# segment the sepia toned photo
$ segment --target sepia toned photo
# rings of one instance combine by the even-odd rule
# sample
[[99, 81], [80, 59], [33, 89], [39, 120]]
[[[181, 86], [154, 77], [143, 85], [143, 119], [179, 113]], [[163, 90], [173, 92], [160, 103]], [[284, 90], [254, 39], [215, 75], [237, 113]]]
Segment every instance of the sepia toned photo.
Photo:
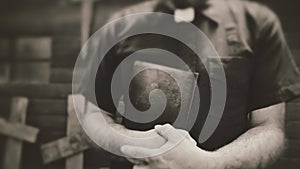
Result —
[[300, 55], [300, 24], [297, 19], [300, 15], [300, 3], [296, 0], [283, 1], [277, 0], [50, 0], [1, 0], [0, 5], [0, 169], [298, 169], [300, 165]]

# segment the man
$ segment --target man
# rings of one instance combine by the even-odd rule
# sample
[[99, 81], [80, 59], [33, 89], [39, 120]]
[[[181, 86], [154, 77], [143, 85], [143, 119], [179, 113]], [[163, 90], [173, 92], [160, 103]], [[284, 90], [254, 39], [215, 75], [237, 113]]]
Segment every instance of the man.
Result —
[[[121, 148], [117, 146], [124, 154], [133, 157], [140, 155], [147, 155], [157, 151], [177, 140], [169, 134], [179, 132], [170, 125], [156, 126], [154, 130], [144, 131], [135, 131], [135, 124], [126, 119], [122, 122], [124, 126], [116, 124], [111, 115], [116, 109], [113, 105], [110, 90], [112, 76], [118, 64], [127, 56], [136, 51], [147, 48], [161, 48], [173, 52], [182, 58], [194, 72], [198, 72], [200, 77], [198, 84], [201, 100], [199, 114], [193, 127], [186, 138], [171, 150], [161, 155], [154, 157], [145, 158], [146, 165], [135, 165], [134, 168], [153, 169], [169, 168], [174, 169], [196, 168], [215, 169], [264, 168], [277, 159], [284, 148], [284, 130], [285, 102], [295, 97], [300, 93], [299, 74], [286, 43], [280, 24], [275, 14], [267, 8], [257, 3], [247, 1], [231, 0], [157, 0], [139, 4], [113, 16], [117, 18], [129, 14], [141, 12], [159, 12], [174, 14], [177, 9], [193, 8], [194, 16], [191, 22], [207, 35], [214, 45], [219, 54], [225, 70], [227, 81], [227, 98], [224, 113], [220, 123], [213, 135], [206, 142], [196, 145], [193, 139], [197, 140], [206, 118], [210, 103], [210, 91], [208, 75], [194, 53], [185, 47], [181, 43], [167, 37], [156, 35], [140, 35], [128, 38], [115, 46], [107, 55], [99, 67], [96, 82], [96, 93], [98, 105], [102, 109], [94, 112], [102, 113], [111, 126], [130, 136], [141, 137], [159, 134], [165, 141], [158, 143], [148, 143], [135, 145], [134, 143], [123, 143]], [[96, 114], [89, 114], [85, 119], [86, 127], [91, 130], [98, 127], [93, 122], [97, 123]], [[115, 145], [120, 144], [111, 137], [109, 141], [113, 140], [111, 144]], [[125, 162], [115, 168], [126, 168]]]

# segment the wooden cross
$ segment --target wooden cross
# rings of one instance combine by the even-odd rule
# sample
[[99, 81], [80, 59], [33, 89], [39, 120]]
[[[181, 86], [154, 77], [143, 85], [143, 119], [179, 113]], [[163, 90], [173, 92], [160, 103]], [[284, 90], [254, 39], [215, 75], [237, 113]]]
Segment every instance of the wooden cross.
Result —
[[90, 33], [93, 11], [93, 6], [94, 0], [82, 0], [82, 6], [81, 10], [82, 15], [81, 34], [81, 41], [82, 47], [88, 39], [90, 35]]
[[[73, 100], [77, 100], [76, 105], [77, 109], [76, 110], [81, 112], [82, 114], [86, 113], [86, 101], [83, 95], [70, 95], [68, 98], [68, 117], [67, 132], [67, 136], [51, 142], [45, 144], [41, 146], [42, 155], [44, 163], [47, 164], [60, 159], [66, 158], [66, 169], [83, 169], [83, 151], [87, 150], [87, 149], [91, 148], [91, 143], [87, 142], [87, 137], [81, 128], [77, 118], [74, 106]], [[124, 109], [124, 103], [120, 101], [118, 110]], [[102, 169], [108, 169], [106, 168], [99, 168]]]
[[[82, 132], [81, 131], [81, 128], [77, 119], [75, 110], [73, 102], [73, 98], [74, 97], [70, 96], [68, 98], [68, 118], [67, 131], [67, 135], [71, 135]], [[80, 153], [71, 157], [66, 160], [66, 169], [82, 169], [83, 167], [83, 153]], [[84, 102], [85, 104], [84, 98], [80, 96], [73, 96], [76, 97], [82, 98], [80, 105], [81, 103], [82, 105], [83, 103], [82, 108], [84, 108]], [[81, 147], [86, 148], [88, 148], [88, 144], [85, 144], [84, 140], [83, 139], [84, 145]], [[81, 135], [79, 134], [79, 136], [83, 136]], [[84, 111], [84, 109], [83, 110], [80, 111]]]
[[90, 147], [86, 140], [85, 135], [82, 130], [77, 119], [76, 114], [74, 107], [73, 101], [73, 97], [78, 97], [75, 99], [81, 102], [77, 103], [80, 107], [80, 111], [85, 111], [85, 100], [83, 96], [79, 95], [70, 95], [68, 98], [68, 117], [67, 132], [67, 136], [65, 137], [41, 146], [42, 154], [43, 159], [45, 164], [55, 161], [59, 159], [66, 158], [66, 169], [83, 169], [83, 154], [82, 152]]
[[[81, 4], [81, 46], [83, 47], [86, 42], [90, 36], [91, 27], [92, 21], [93, 16], [94, 4], [96, 1], [101, 1], [99, 0], [71, 0], [71, 2], [76, 3], [80, 2]], [[85, 56], [87, 55], [82, 55], [83, 58], [81, 59], [86, 59]]]
[[22, 148], [22, 141], [26, 141], [31, 143], [35, 143], [39, 129], [37, 129], [33, 127], [25, 125], [26, 117], [26, 112], [28, 103], [28, 99], [26, 98], [20, 97], [16, 97], [12, 99], [10, 116], [8, 120], [7, 120], [0, 118], [0, 134], [2, 134], [8, 137], [5, 144], [4, 148], [4, 158], [2, 166], [3, 169], [18, 169], [20, 168]]

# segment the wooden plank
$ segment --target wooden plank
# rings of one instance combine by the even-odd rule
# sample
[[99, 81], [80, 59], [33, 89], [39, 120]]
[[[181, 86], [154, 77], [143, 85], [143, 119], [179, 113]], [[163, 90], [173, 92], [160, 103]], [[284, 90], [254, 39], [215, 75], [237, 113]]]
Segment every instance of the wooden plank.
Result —
[[70, 84], [18, 84], [12, 83], [10, 84], [0, 84], [0, 95], [3, 97], [15, 96], [18, 95], [27, 97], [32, 98], [49, 98], [47, 99], [54, 98], [66, 98], [68, 94], [72, 94], [72, 85]]
[[280, 159], [273, 165], [267, 168], [270, 169], [299, 169], [300, 163], [300, 159], [292, 159], [286, 158], [282, 158]]
[[40, 148], [39, 143], [35, 144], [25, 144], [23, 145], [22, 162], [22, 169], [65, 169], [65, 160], [59, 160], [54, 162], [50, 164], [45, 165], [43, 162], [40, 152]]
[[[21, 1], [17, 3], [9, 3], [9, 1], [2, 2], [0, 6], [0, 33], [7, 35], [7, 34], [14, 35], [50, 35], [48, 34], [64, 35], [66, 34], [80, 36], [81, 18], [80, 14], [81, 6], [79, 5], [70, 4], [65, 1], [57, 1], [59, 0], [51, 1], [39, 1], [33, 0], [34, 3], [23, 2]], [[105, 20], [104, 15], [108, 15], [104, 12], [113, 10], [109, 9], [112, 7], [120, 9], [126, 6], [141, 1], [133, 0], [127, 1], [113, 0], [108, 1], [103, 1], [96, 4], [101, 7], [100, 15], [94, 15], [95, 20], [101, 20], [102, 24]]]
[[9, 57], [11, 52], [10, 53], [11, 49], [10, 49], [11, 47], [11, 43], [9, 39], [7, 38], [0, 38], [0, 59], [7, 58]]
[[80, 38], [79, 40], [78, 36], [60, 36], [62, 35], [53, 37], [53, 52], [52, 63], [52, 67], [66, 67], [73, 68], [74, 65], [77, 57], [78, 57], [81, 49], [80, 42]]
[[288, 142], [288, 146], [286, 152], [285, 150], [284, 156], [288, 158], [299, 158], [300, 160], [300, 140], [289, 140]]
[[0, 117], [6, 119], [8, 119], [10, 111], [11, 98], [7, 99], [9, 98], [0, 98]]
[[[22, 141], [19, 140], [14, 138], [7, 138], [5, 146], [4, 155], [3, 165], [2, 168], [7, 169], [16, 169], [20, 168], [21, 159], [22, 147]], [[12, 100], [10, 117], [9, 118], [9, 122], [12, 123], [17, 124], [19, 123], [24, 124], [26, 120], [26, 112], [28, 101], [26, 98], [13, 98]], [[12, 128], [13, 124], [6, 123], [6, 125], [4, 121], [0, 129], [7, 129]], [[20, 136], [22, 132], [22, 130], [20, 134], [20, 131], [16, 130], [10, 130], [14, 132], [11, 133], [19, 133], [16, 135]], [[1, 121], [3, 122], [3, 120], [0, 120]], [[34, 140], [32, 141], [35, 141], [35, 137]], [[30, 134], [32, 133], [27, 133]]]
[[66, 99], [32, 99], [29, 101], [28, 110], [28, 115], [30, 116], [49, 115], [63, 115], [63, 116], [67, 115], [67, 103]]
[[286, 117], [287, 121], [300, 121], [300, 103], [287, 103], [286, 108]]
[[300, 139], [300, 121], [295, 121], [291, 122], [287, 122], [286, 127], [286, 133], [288, 138], [293, 139]]
[[76, 5], [67, 5], [66, 3], [56, 2], [52, 2], [50, 1], [46, 3], [41, 1], [42, 2], [35, 1], [35, 3], [20, 3], [13, 3], [10, 5], [0, 5], [0, 26], [1, 24], [0, 31], [2, 34], [21, 35], [34, 35], [41, 36], [39, 35], [60, 34], [67, 34], [80, 35], [80, 6]]
[[52, 68], [50, 78], [50, 82], [53, 83], [72, 83], [73, 69], [59, 68]]
[[65, 131], [66, 129], [66, 120], [67, 122], [66, 116], [62, 115], [42, 115], [36, 116], [38, 115], [29, 115], [27, 119], [27, 124], [38, 127], [41, 131], [45, 132], [52, 131]]
[[[83, 109], [79, 111], [85, 112], [84, 111], [84, 108], [85, 102], [84, 98], [80, 95], [69, 95], [68, 100], [68, 116], [67, 131], [67, 135], [70, 136], [71, 136], [82, 131], [81, 127], [77, 118], [76, 112], [74, 107], [73, 98], [74, 97], [76, 97], [76, 101], [80, 101], [79, 100], [81, 101], [75, 104], [82, 104], [82, 106], [78, 106]], [[83, 153], [79, 153], [69, 157], [66, 161], [66, 169], [83, 169], [84, 159], [83, 157]]]
[[11, 123], [1, 118], [0, 119], [0, 133], [7, 136], [15, 138], [21, 140], [29, 142], [34, 143], [36, 139], [38, 131], [39, 131], [37, 128], [29, 126], [19, 123]]
[[[81, 46], [85, 46], [84, 45], [89, 38], [91, 29], [91, 25], [93, 12], [94, 8], [94, 0], [82, 0], [81, 17]], [[85, 59], [87, 58], [83, 58], [81, 59]], [[84, 54], [83, 56], [85, 56]]]
[[25, 169], [65, 169], [65, 160], [59, 160], [54, 162], [50, 164], [45, 165], [42, 158], [40, 149], [40, 145], [44, 143], [58, 139], [65, 136], [66, 135], [65, 131], [45, 131], [41, 130], [38, 136], [36, 144], [23, 144], [22, 163], [22, 168]]
[[[73, 77], [73, 68], [52, 68], [51, 72], [50, 81], [52, 83], [72, 83]], [[80, 71], [80, 70], [76, 72], [76, 76], [75, 80], [76, 80], [75, 82], [82, 80], [83, 75], [84, 71]]]
[[11, 69], [11, 65], [8, 63], [0, 63], [0, 83], [5, 83], [9, 82], [10, 78]]
[[14, 53], [16, 58], [25, 59], [50, 59], [52, 54], [52, 39], [49, 37], [24, 37], [16, 39]]
[[59, 159], [65, 158], [81, 152], [89, 148], [89, 144], [86, 141], [86, 137], [84, 133], [77, 133], [77, 134], [59, 139], [59, 140], [48, 143], [41, 146], [42, 154], [43, 159], [44, 163], [49, 163], [55, 161]]
[[66, 136], [66, 132], [64, 131], [43, 131], [41, 130], [40, 134], [38, 136], [38, 142], [41, 144], [43, 144], [51, 142], [58, 139], [62, 138]]
[[12, 67], [11, 77], [11, 81], [13, 82], [22, 83], [48, 83], [50, 78], [50, 62], [28, 62], [24, 63], [17, 62], [19, 63], [14, 63]]

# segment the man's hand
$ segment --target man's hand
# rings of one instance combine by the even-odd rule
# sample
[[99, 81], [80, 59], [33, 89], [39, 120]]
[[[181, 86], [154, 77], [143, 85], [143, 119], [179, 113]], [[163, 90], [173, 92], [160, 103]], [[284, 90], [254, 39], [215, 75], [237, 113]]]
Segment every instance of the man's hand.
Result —
[[142, 146], [152, 148], [158, 148], [163, 145], [167, 141], [162, 137], [160, 137], [154, 130], [144, 131], [146, 132], [125, 129], [125, 127], [119, 124], [115, 123], [115, 121], [110, 117], [110, 113], [104, 111], [100, 109], [95, 105], [89, 102], [87, 106], [87, 110], [84, 116], [83, 123], [83, 127], [86, 133], [89, 137], [95, 143], [99, 146], [116, 154], [122, 155], [120, 149], [122, 145], [127, 145]]
[[158, 125], [155, 127], [155, 131], [160, 135], [168, 141], [162, 146], [160, 148], [154, 149], [143, 147], [127, 145], [121, 147], [121, 151], [126, 155], [130, 157], [143, 157], [148, 164], [143, 166], [135, 166], [134, 169], [197, 169], [211, 169], [216, 168], [216, 164], [213, 157], [213, 153], [202, 150], [196, 146], [196, 143], [186, 131], [173, 128], [171, 125], [167, 124], [162, 126]]

